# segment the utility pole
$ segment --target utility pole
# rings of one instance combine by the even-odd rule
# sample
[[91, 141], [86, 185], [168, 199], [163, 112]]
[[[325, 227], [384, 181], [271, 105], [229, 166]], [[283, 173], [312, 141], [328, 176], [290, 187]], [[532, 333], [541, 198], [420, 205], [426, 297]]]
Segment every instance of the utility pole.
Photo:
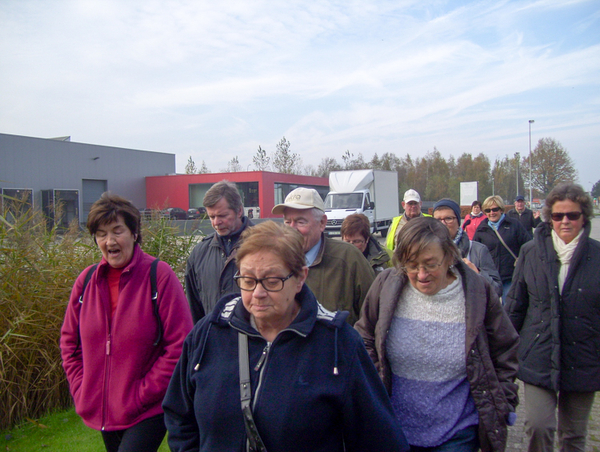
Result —
[[530, 209], [532, 206], [533, 201], [532, 194], [532, 164], [531, 143], [531, 124], [534, 123], [534, 120], [529, 120], [529, 195]]
[[520, 158], [520, 154], [518, 151], [516, 154], [516, 193], [515, 197], [519, 195], [519, 170]]

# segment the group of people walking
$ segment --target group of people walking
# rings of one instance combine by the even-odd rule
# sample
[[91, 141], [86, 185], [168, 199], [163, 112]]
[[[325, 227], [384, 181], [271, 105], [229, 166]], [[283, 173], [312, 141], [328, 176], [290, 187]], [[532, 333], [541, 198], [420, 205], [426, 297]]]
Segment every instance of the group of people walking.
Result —
[[169, 266], [142, 252], [140, 214], [128, 200], [106, 192], [92, 207], [86, 226], [102, 253], [101, 262], [84, 270], [74, 284], [61, 333], [61, 354], [76, 409], [87, 426], [100, 431], [107, 451], [157, 451], [167, 431], [172, 451], [505, 451], [509, 426], [515, 423], [518, 401], [516, 377], [525, 384], [526, 427], [531, 451], [552, 451], [556, 430], [561, 451], [584, 451], [587, 421], [600, 380], [600, 243], [590, 238], [592, 202], [578, 184], [561, 184], [548, 195], [541, 218], [524, 207], [510, 215], [501, 197], [491, 196], [481, 204], [475, 202], [463, 222], [459, 204], [448, 198], [435, 203], [431, 216], [422, 213], [419, 193], [410, 189], [403, 198], [404, 215], [395, 219], [384, 248], [370, 235], [370, 224], [360, 215], [351, 215], [341, 228], [342, 241], [324, 237], [326, 215], [318, 192], [302, 187], [292, 191], [272, 212], [283, 215], [284, 225], [270, 221], [255, 225], [245, 216], [236, 186], [223, 180], [208, 191], [203, 201], [215, 233], [205, 237], [189, 256], [184, 290]]

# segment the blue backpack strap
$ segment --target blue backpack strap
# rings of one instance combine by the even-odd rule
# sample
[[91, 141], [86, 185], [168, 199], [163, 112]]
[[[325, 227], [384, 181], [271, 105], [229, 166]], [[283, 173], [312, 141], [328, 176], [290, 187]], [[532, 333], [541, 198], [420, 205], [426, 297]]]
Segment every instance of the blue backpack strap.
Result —
[[151, 287], [151, 298], [153, 306], [153, 313], [156, 318], [158, 327], [158, 333], [157, 338], [153, 345], [156, 346], [159, 344], [162, 339], [163, 335], [163, 328], [161, 320], [159, 313], [158, 298], [157, 281], [157, 267], [159, 260], [158, 258], [152, 262], [151, 267], [150, 273]]

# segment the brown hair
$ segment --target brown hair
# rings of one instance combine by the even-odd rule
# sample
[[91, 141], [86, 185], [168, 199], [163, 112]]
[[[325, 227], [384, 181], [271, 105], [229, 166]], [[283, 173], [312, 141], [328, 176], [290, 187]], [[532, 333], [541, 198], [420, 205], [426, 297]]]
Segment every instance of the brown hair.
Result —
[[241, 240], [242, 241], [236, 255], [236, 263], [239, 269], [240, 263], [246, 256], [261, 251], [268, 251], [279, 257], [283, 262], [295, 276], [300, 276], [302, 269], [306, 264], [303, 248], [303, 236], [299, 232], [292, 228], [272, 221], [266, 221], [255, 226], [248, 228], [242, 233]]
[[481, 203], [477, 200], [476, 200], [472, 202], [471, 207], [479, 206], [481, 209]]
[[130, 231], [136, 238], [135, 242], [141, 245], [142, 241], [141, 226], [141, 217], [138, 209], [129, 201], [117, 195], [110, 192], [104, 192], [101, 196], [92, 206], [89, 213], [87, 221], [87, 228], [95, 241], [95, 234], [99, 227], [117, 221], [120, 215]]
[[223, 198], [225, 198], [228, 204], [229, 208], [238, 214], [243, 207], [243, 203], [236, 184], [227, 180], [223, 180], [214, 184], [206, 193], [203, 199], [203, 206], [210, 208], [214, 206]]
[[482, 207], [482, 210], [484, 210], [491, 207], [492, 204], [496, 204], [504, 213], [505, 209], [505, 204], [503, 200], [500, 196], [496, 195], [492, 196], [490, 196], [484, 200]]
[[368, 217], [363, 214], [356, 213], [350, 215], [345, 218], [341, 226], [340, 233], [342, 238], [346, 236], [351, 236], [359, 234], [367, 241], [370, 236], [370, 223]]
[[584, 224], [594, 217], [592, 200], [580, 185], [568, 182], [566, 183], [561, 183], [551, 190], [546, 199], [542, 211], [543, 219], [550, 224], [553, 204], [559, 201], [569, 200], [580, 205], [581, 210], [584, 217]]
[[450, 236], [448, 228], [441, 222], [431, 217], [418, 217], [411, 220], [403, 226], [398, 235], [397, 246], [394, 252], [393, 259], [394, 265], [398, 268], [403, 266], [412, 260], [417, 256], [428, 246], [435, 243], [439, 244], [443, 252], [445, 257], [451, 257], [454, 262], [460, 261], [460, 253]]

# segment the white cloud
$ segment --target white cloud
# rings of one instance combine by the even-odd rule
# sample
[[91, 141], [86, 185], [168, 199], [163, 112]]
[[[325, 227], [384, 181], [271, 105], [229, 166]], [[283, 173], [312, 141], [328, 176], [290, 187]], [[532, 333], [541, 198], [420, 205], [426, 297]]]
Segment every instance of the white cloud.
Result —
[[0, 75], [0, 132], [40, 136], [73, 135], [73, 140], [178, 153], [178, 170], [182, 170], [190, 154], [216, 171], [238, 154], [242, 166], [250, 162], [258, 144], [271, 152], [284, 134], [306, 164], [317, 166], [323, 157], [340, 158], [345, 149], [370, 157], [373, 152], [421, 155], [435, 146], [450, 153], [487, 152], [492, 159], [522, 145], [523, 124], [535, 116], [537, 132], [574, 143], [566, 148], [575, 156], [598, 143], [600, 40], [596, 31], [600, 10], [595, 1], [540, 0], [448, 2], [386, 1], [254, 2], [70, 0], [52, 2], [5, 0], [0, 15], [0, 57], [4, 65]]

